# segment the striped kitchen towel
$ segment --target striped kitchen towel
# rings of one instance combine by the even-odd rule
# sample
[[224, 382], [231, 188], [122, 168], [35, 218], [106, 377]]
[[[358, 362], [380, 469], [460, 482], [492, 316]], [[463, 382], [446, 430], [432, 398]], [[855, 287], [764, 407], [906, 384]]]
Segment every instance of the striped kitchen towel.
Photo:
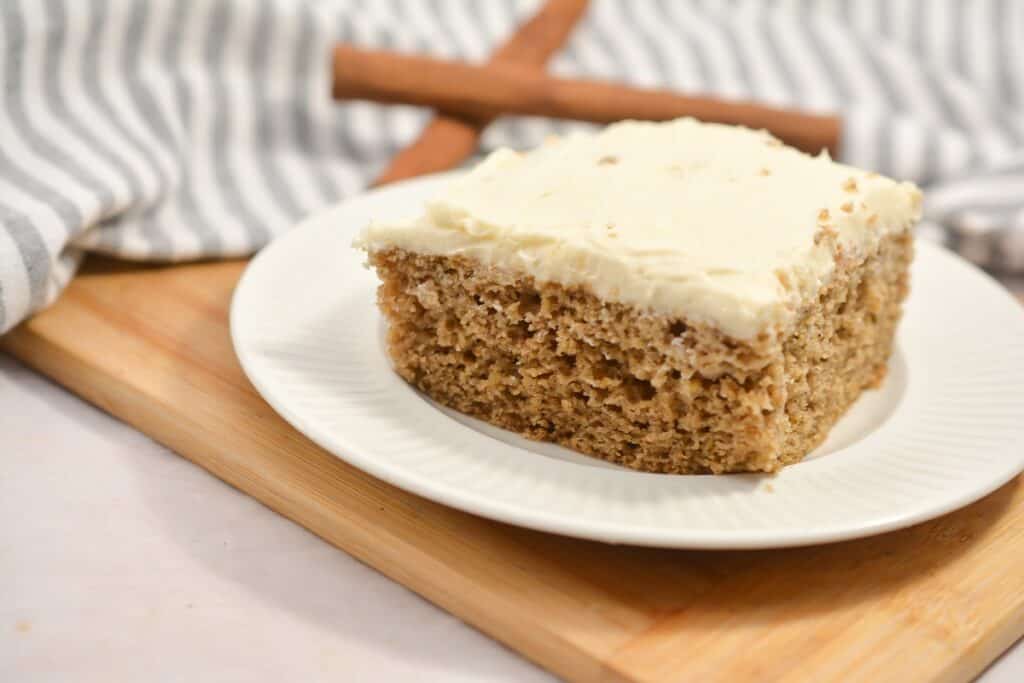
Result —
[[[422, 126], [429, 113], [411, 108], [329, 101], [328, 54], [334, 40], [480, 61], [536, 4], [511, 0], [3, 0], [0, 4], [0, 79], [0, 332], [57, 298], [86, 251], [104, 252], [132, 259], [170, 261], [249, 254], [306, 213], [359, 191]], [[843, 160], [926, 186], [926, 219], [922, 231], [985, 266], [1003, 272], [1024, 272], [1024, 0], [732, 0], [594, 0], [591, 9], [551, 68], [558, 74], [601, 78], [843, 114]], [[484, 147], [531, 145], [574, 124], [511, 117], [489, 128]]]

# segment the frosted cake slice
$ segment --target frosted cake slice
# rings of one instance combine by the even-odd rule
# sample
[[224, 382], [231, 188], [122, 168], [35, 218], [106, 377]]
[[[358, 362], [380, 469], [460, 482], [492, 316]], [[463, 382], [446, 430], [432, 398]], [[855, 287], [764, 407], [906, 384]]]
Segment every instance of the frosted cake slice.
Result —
[[621, 122], [593, 135], [573, 134], [525, 154], [500, 149], [427, 203], [423, 215], [403, 223], [371, 223], [357, 241], [382, 280], [377, 301], [389, 324], [388, 348], [398, 374], [441, 403], [535, 439], [547, 440], [634, 469], [671, 473], [774, 471], [807, 455], [863, 390], [882, 381], [907, 290], [912, 248], [910, 230], [920, 215], [921, 195], [916, 187], [790, 149], [765, 132], [682, 119], [664, 123]]

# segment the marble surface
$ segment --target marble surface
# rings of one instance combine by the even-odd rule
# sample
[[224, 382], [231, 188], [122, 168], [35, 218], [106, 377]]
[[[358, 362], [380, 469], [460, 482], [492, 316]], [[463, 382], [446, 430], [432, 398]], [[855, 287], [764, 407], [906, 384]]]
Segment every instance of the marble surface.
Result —
[[[514, 653], [147, 438], [0, 353], [0, 578], [0, 681], [265, 681], [300, 680], [543, 681], [553, 678]], [[1024, 647], [1019, 643], [981, 676], [983, 683], [1015, 683], [1024, 679]]]

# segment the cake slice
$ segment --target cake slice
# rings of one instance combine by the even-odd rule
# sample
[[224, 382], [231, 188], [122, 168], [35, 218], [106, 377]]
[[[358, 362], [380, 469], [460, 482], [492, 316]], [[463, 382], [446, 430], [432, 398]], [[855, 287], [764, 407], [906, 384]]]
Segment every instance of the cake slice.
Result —
[[525, 154], [500, 149], [428, 203], [422, 215], [406, 222], [370, 224], [357, 241], [382, 280], [377, 301], [389, 324], [388, 347], [396, 372], [442, 404], [535, 439], [550, 441], [633, 469], [671, 473], [772, 472], [807, 455], [863, 390], [882, 381], [908, 284], [912, 247], [910, 229], [920, 215], [921, 195], [918, 188], [788, 148], [765, 132], [682, 119], [665, 123], [621, 122], [593, 135], [573, 134]]

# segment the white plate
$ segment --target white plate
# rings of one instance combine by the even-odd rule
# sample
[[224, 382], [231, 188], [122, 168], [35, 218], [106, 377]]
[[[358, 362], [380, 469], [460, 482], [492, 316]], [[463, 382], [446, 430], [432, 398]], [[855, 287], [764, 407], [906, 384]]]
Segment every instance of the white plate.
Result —
[[1024, 469], [1024, 310], [997, 283], [953, 254], [919, 242], [910, 295], [888, 378], [882, 390], [867, 392], [835, 429], [827, 443], [806, 460], [775, 475], [682, 476], [640, 473], [614, 467], [555, 446], [533, 442], [438, 407], [393, 374], [383, 348], [383, 321], [375, 306], [376, 276], [362, 266], [363, 257], [348, 245], [369, 219], [412, 214], [446, 179], [438, 175], [367, 193], [307, 220], [259, 254], [243, 275], [232, 302], [231, 327], [235, 348], [245, 372], [265, 399], [289, 422], [329, 452], [383, 480], [433, 500], [483, 516], [536, 529], [610, 542], [689, 548], [753, 548], [803, 545], [865, 536], [910, 525], [959, 508], [991, 492]]

